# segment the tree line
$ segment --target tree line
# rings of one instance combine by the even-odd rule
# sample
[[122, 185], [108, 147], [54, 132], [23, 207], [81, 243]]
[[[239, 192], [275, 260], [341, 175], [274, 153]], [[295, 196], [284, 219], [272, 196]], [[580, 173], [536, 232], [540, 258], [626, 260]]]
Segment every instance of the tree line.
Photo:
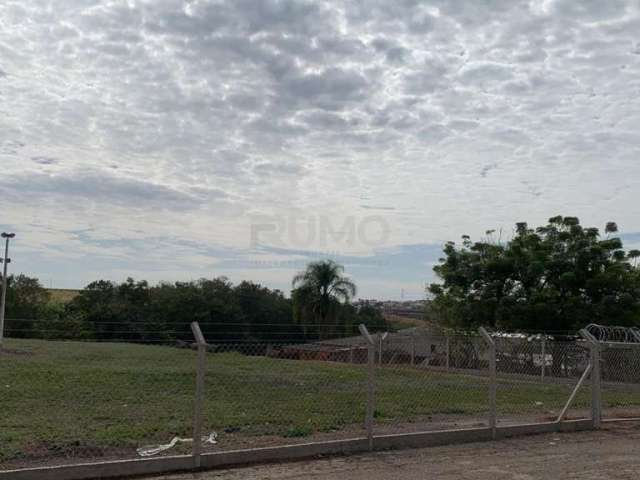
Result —
[[578, 218], [558, 216], [549, 219], [548, 224], [535, 228], [529, 227], [527, 223], [517, 223], [511, 240], [503, 241], [497, 232], [489, 230], [483, 240], [474, 242], [466, 234], [459, 245], [449, 241], [444, 248], [444, 255], [434, 269], [441, 282], [431, 284], [427, 291], [432, 295], [429, 313], [446, 325], [465, 328], [487, 326], [503, 330], [574, 331], [591, 323], [627, 326], [640, 326], [640, 270], [638, 266], [639, 250], [625, 251], [615, 222], [606, 223], [603, 236], [597, 228], [582, 226]]
[[[354, 306], [351, 302], [356, 293], [356, 285], [344, 273], [343, 267], [329, 260], [311, 263], [293, 279], [291, 297], [248, 280], [234, 285], [226, 277], [152, 285], [147, 282], [128, 279], [122, 283], [100, 280], [87, 285], [73, 300], [65, 304], [52, 302], [47, 291], [36, 279], [21, 275], [9, 278], [6, 336], [148, 342], [192, 341], [190, 322], [198, 320], [209, 342], [300, 342], [358, 335], [357, 325], [364, 323], [373, 331], [388, 330], [383, 314], [370, 304]], [[640, 326], [640, 250], [625, 250], [615, 222], [608, 222], [602, 234], [598, 228], [581, 226], [579, 218], [556, 216], [540, 227], [532, 228], [526, 223], [517, 223], [512, 237], [504, 241], [500, 234], [490, 229], [479, 242], [464, 234], [460, 243], [448, 242], [444, 247], [444, 255], [433, 269], [441, 282], [429, 285], [426, 316], [440, 324], [465, 329], [485, 326], [507, 331], [528, 330], [553, 332], [574, 331], [590, 323], [609, 325]]]
[[[350, 303], [351, 296], [335, 297], [336, 291], [324, 291], [318, 304], [307, 283], [305, 301], [312, 302], [303, 308], [298, 301], [285, 297], [284, 293], [249, 281], [243, 281], [235, 285], [224, 277], [186, 282], [162, 283], [155, 285], [129, 278], [121, 283], [103, 280], [90, 283], [69, 303], [53, 302], [50, 295], [37, 279], [22, 275], [9, 277], [7, 300], [7, 318], [5, 334], [9, 337], [139, 342], [191, 342], [193, 338], [190, 328], [191, 321], [198, 321], [207, 340], [212, 343], [225, 342], [268, 342], [279, 343], [304, 342], [358, 334], [357, 325], [364, 323], [374, 330], [388, 328], [379, 309], [367, 304], [355, 306]], [[326, 301], [331, 305], [319, 315], [316, 306]], [[298, 289], [294, 288], [292, 298], [299, 299]], [[311, 267], [324, 262], [315, 262]]]

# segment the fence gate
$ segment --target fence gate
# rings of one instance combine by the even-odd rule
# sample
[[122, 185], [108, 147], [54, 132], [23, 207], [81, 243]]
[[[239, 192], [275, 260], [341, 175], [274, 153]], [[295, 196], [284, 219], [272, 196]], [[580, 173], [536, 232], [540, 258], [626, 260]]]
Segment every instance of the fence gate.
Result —
[[599, 358], [601, 416], [605, 420], [640, 419], [640, 330], [634, 327], [613, 327], [591, 324], [584, 329], [591, 335], [597, 346], [596, 354]]

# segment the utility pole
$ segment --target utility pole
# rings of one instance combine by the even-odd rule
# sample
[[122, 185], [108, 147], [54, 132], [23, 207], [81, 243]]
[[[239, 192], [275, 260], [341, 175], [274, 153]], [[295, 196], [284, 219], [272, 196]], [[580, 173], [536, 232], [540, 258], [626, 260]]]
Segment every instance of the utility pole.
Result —
[[6, 303], [7, 275], [8, 263], [10, 263], [10, 260], [8, 256], [9, 240], [15, 237], [15, 233], [9, 233], [4, 232], [0, 235], [5, 241], [5, 247], [4, 256], [1, 260], [3, 264], [2, 285], [2, 290], [0, 304], [0, 350], [2, 349], [4, 333], [5, 305]]

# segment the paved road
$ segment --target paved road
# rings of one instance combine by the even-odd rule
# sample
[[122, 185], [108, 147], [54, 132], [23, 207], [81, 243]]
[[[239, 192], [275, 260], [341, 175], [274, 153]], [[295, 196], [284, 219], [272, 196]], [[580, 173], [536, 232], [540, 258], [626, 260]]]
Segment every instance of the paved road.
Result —
[[349, 457], [330, 458], [283, 464], [269, 465], [182, 475], [155, 477], [154, 480], [269, 480], [274, 479], [299, 480], [380, 480], [384, 479], [491, 480], [551, 480], [640, 479], [640, 425], [630, 423], [607, 428], [599, 432], [587, 432], [567, 434], [548, 434], [493, 442], [357, 455]]

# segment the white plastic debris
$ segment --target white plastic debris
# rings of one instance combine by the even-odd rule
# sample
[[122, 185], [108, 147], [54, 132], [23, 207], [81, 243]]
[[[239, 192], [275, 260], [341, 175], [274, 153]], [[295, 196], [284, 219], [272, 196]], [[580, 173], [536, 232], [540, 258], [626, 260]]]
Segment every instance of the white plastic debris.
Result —
[[[138, 448], [137, 451], [138, 455], [142, 457], [147, 457], [156, 455], [162, 452], [170, 449], [174, 447], [180, 443], [188, 443], [193, 442], [193, 439], [187, 438], [174, 437], [168, 444], [165, 444], [153, 446], [146, 446]], [[206, 436], [202, 436], [202, 444], [217, 444], [217, 432], [213, 432]]]

